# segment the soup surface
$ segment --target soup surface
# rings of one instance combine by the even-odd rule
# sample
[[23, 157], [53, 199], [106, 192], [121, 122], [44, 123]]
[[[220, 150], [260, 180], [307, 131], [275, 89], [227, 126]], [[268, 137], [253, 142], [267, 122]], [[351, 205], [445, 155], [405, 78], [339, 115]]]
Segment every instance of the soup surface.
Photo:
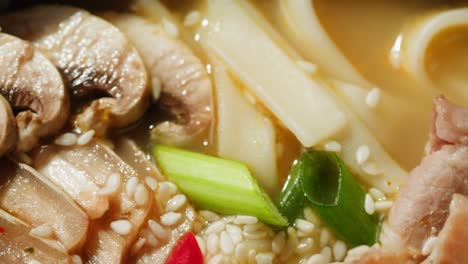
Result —
[[179, 1], [138, 0], [101, 2], [64, 1], [9, 1], [0, 15], [0, 131], [0, 166], [5, 175], [0, 178], [0, 263], [326, 263], [461, 263], [466, 259], [468, 202], [468, 1], [331, 1], [319, 0], [231, 1], [227, 0]]

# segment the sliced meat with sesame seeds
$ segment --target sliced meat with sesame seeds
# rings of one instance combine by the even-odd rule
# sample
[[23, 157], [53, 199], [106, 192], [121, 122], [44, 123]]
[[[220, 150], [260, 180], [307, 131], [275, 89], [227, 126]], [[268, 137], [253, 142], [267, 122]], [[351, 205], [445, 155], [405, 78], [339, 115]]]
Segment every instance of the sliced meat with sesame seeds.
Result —
[[464, 264], [468, 258], [468, 212], [468, 199], [466, 196], [455, 194], [450, 205], [450, 213], [444, 226], [437, 238], [431, 254], [423, 263], [426, 264], [444, 263], [457, 264]]
[[429, 145], [430, 153], [422, 160], [421, 164], [412, 171], [406, 184], [397, 198], [389, 214], [389, 226], [401, 241], [395, 241], [395, 245], [401, 243], [409, 249], [411, 254], [419, 255], [424, 241], [432, 235], [437, 235], [442, 228], [447, 218], [449, 211], [449, 206], [453, 193], [468, 195], [468, 140], [468, 110], [450, 103], [442, 97], [434, 99], [434, 117], [431, 138]]
[[464, 195], [468, 195], [468, 146], [445, 145], [439, 150], [424, 158], [420, 165], [411, 172], [409, 179], [397, 198], [389, 214], [389, 226], [398, 236], [402, 240], [395, 243], [402, 243], [409, 248], [411, 253], [416, 255], [420, 254], [423, 242], [432, 235], [436, 235], [442, 228], [448, 215], [450, 202], [454, 193], [459, 193]]
[[[88, 214], [93, 215], [95, 220], [90, 229], [89, 236], [85, 245], [84, 250], [87, 259], [92, 263], [121, 263], [125, 262], [128, 252], [149, 213], [153, 203], [153, 193], [144, 182], [145, 175], [141, 175], [121, 159], [115, 152], [105, 145], [95, 141], [83, 146], [76, 145], [71, 147], [57, 146], [47, 146], [51, 149], [47, 154], [44, 150], [33, 156], [37, 168], [50, 178], [82, 206]], [[127, 220], [131, 224], [128, 232], [121, 232], [112, 227], [112, 223], [121, 220]], [[128, 193], [126, 189], [126, 182], [132, 178], [138, 178], [137, 184], [132, 192]], [[82, 197], [87, 191], [90, 196]], [[68, 168], [75, 168], [70, 172]], [[87, 201], [94, 201], [94, 204]]]

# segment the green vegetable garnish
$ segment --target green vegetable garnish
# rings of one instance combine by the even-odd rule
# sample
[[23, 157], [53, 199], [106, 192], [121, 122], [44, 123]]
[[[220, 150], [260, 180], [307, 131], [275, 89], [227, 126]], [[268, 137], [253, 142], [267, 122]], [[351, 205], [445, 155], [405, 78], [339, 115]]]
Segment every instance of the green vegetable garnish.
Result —
[[289, 176], [280, 194], [279, 201], [277, 206], [282, 215], [287, 218], [289, 223], [292, 224], [294, 223], [295, 219], [299, 217], [305, 205], [305, 196], [302, 190], [302, 185], [299, 184], [300, 177], [298, 177], [300, 170], [300, 165], [301, 161], [299, 160], [292, 168]]
[[[353, 246], [365, 244], [368, 245], [373, 245], [377, 240], [379, 228], [379, 218], [375, 215], [368, 215], [364, 210], [365, 191], [337, 155], [330, 152], [310, 150], [304, 153], [299, 161], [293, 169], [286, 185], [280, 197], [279, 206], [280, 210], [288, 219], [290, 223], [301, 213], [303, 206], [300, 206], [300, 197], [310, 204], [310, 205], [320, 216], [324, 221], [335, 233], [339, 237]], [[285, 210], [285, 206], [289, 204], [293, 206]]]
[[276, 226], [287, 226], [287, 220], [281, 215], [265, 192], [259, 187], [246, 166], [238, 162], [209, 156], [165, 146], [155, 146], [152, 151], [153, 156], [158, 163], [164, 174], [170, 178], [178, 187], [181, 191], [185, 194], [197, 205], [201, 208], [215, 211], [224, 214], [241, 214], [255, 216], [264, 222]]

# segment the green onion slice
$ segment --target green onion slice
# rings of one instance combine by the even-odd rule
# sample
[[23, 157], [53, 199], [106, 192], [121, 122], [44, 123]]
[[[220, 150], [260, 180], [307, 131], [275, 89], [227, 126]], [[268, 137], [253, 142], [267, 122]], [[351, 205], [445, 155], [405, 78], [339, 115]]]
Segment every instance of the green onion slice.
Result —
[[302, 187], [299, 183], [300, 178], [299, 176], [300, 172], [301, 160], [298, 160], [293, 166], [286, 182], [284, 185], [279, 197], [279, 202], [278, 200], [277, 206], [282, 215], [287, 218], [289, 223], [293, 224], [295, 220], [300, 216], [305, 205], [306, 198], [303, 192]]
[[241, 163], [165, 146], [158, 145], [153, 148], [152, 152], [163, 173], [173, 181], [183, 193], [187, 195], [194, 203], [202, 209], [207, 209], [224, 214], [239, 214], [255, 216], [264, 222], [276, 226], [287, 226], [287, 220], [281, 215], [265, 192], [260, 188], [245, 165]]
[[[280, 197], [287, 199], [290, 197], [296, 199], [302, 194], [322, 219], [335, 233], [340, 238], [347, 242], [352, 246], [360, 245], [364, 244], [369, 245], [373, 245], [377, 240], [379, 229], [379, 220], [377, 215], [368, 215], [364, 210], [365, 191], [337, 155], [330, 152], [310, 150], [302, 155], [298, 164], [300, 169], [295, 170], [293, 169], [288, 182], [295, 177], [299, 179], [292, 181], [297, 185], [293, 187], [284, 188], [283, 193], [287, 190], [293, 190], [299, 193], [291, 194], [282, 194]], [[280, 213], [284, 212], [287, 216], [300, 214], [297, 211], [292, 213], [280, 206]], [[292, 201], [280, 201], [280, 204], [292, 203]], [[299, 211], [303, 209], [294, 208]], [[287, 218], [291, 222], [292, 219]]]

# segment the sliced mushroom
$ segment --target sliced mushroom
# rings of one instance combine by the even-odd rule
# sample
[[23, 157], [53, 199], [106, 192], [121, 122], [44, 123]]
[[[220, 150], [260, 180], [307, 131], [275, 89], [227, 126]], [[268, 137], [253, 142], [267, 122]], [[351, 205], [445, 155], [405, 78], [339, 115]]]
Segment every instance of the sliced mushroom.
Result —
[[48, 135], [58, 132], [64, 126], [69, 114], [69, 103], [67, 94], [61, 77], [59, 73], [49, 60], [46, 59], [40, 52], [36, 51], [30, 43], [4, 33], [0, 33], [0, 63], [1, 67], [0, 88], [0, 92], [7, 100], [10, 103], [11, 107], [19, 112], [16, 116], [16, 120], [19, 132], [19, 141], [16, 149], [19, 151], [28, 151], [37, 144], [39, 139]]
[[160, 107], [174, 117], [175, 121], [166, 121], [156, 126], [152, 132], [152, 139], [166, 143], [180, 145], [187, 143], [198, 136], [210, 126], [212, 118], [212, 85], [209, 77], [200, 59], [196, 57], [190, 48], [181, 41], [171, 36], [160, 26], [133, 15], [127, 14], [107, 14], [103, 16], [110, 21], [126, 34], [141, 54], [144, 54], [143, 61], [150, 72], [154, 91], [157, 86], [161, 86], [161, 95], [159, 99]]
[[78, 97], [102, 95], [106, 96], [93, 101], [90, 105], [86, 106], [76, 118], [75, 126], [84, 131], [93, 129], [100, 134], [105, 133], [109, 127], [121, 127], [126, 126], [140, 118], [146, 109], [149, 103], [146, 71], [140, 56], [123, 34], [114, 26], [82, 9], [67, 6], [53, 5], [42, 5], [6, 15], [0, 19], [3, 30], [33, 42], [35, 47], [44, 53], [59, 70], [65, 78], [67, 87], [72, 93], [72, 96]]
[[0, 234], [0, 263], [55, 263], [59, 264], [66, 263], [71, 263], [71, 258], [64, 252], [66, 252], [62, 245], [56, 241], [52, 240], [42, 240], [29, 235], [31, 228], [29, 225], [0, 209], [0, 226], [6, 230]]
[[0, 160], [0, 166], [2, 169], [2, 177], [0, 181], [0, 207], [5, 210], [13, 214], [34, 227], [46, 225], [52, 228], [54, 235], [70, 253], [79, 251], [86, 239], [88, 229], [89, 221], [86, 215], [65, 193], [39, 173], [27, 165], [23, 164], [19, 164], [6, 160]]
[[0, 157], [14, 148], [17, 140], [17, 129], [16, 124], [12, 110], [9, 104], [1, 94], [0, 97]]

